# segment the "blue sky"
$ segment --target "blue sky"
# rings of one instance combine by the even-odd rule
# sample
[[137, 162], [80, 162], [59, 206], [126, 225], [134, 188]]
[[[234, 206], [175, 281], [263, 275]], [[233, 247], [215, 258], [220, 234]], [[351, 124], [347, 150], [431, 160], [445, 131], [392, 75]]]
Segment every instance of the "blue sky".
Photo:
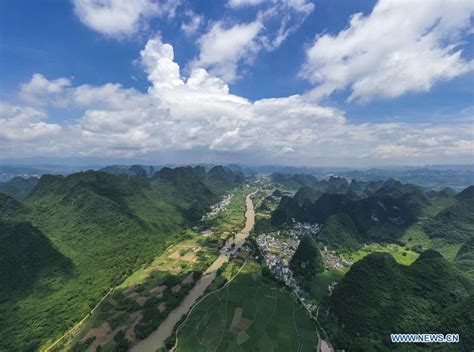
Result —
[[282, 163], [304, 165], [363, 165], [473, 162], [474, 48], [472, 26], [473, 3], [467, 0], [399, 1], [222, 0], [218, 1], [136, 0], [0, 1], [0, 122], [4, 127], [0, 135], [0, 159], [38, 156], [51, 157], [118, 158], [156, 162], [205, 162]]

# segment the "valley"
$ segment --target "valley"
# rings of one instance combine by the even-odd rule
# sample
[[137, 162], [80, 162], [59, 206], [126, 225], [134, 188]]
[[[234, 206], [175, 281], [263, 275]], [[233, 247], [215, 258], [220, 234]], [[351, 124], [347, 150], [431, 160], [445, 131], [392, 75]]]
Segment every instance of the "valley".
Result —
[[[11, 321], [21, 322], [23, 308], [37, 313], [43, 328], [56, 327], [55, 333], [42, 335], [41, 328], [34, 349], [46, 351], [129, 351], [252, 350], [253, 346], [266, 351], [333, 351], [341, 348], [356, 349], [363, 345], [377, 349], [390, 344], [384, 338], [390, 329], [406, 331], [420, 324], [444, 331], [449, 321], [466, 335], [471, 317], [461, 322], [441, 309], [450, 305], [462, 316], [474, 290], [472, 248], [468, 239], [472, 224], [471, 213], [472, 202], [471, 187], [459, 192], [426, 192], [415, 186], [392, 180], [384, 182], [348, 182], [334, 177], [313, 187], [295, 187], [293, 179], [274, 175], [274, 180], [267, 177], [246, 177], [225, 168], [182, 167], [174, 169], [166, 168], [150, 176], [116, 175], [90, 171], [66, 176], [44, 176], [30, 188], [32, 183], [15, 180], [15, 185], [23, 185], [25, 191], [16, 199], [4, 194], [0, 196], [1, 227], [4, 238], [2, 251], [9, 254], [2, 265], [3, 275], [10, 275], [10, 286], [3, 287], [1, 304]], [[380, 314], [392, 314], [399, 304], [419, 306], [410, 320], [401, 316], [388, 323]], [[28, 350], [15, 336], [14, 326], [8, 324], [12, 336], [4, 340], [4, 349]], [[68, 318], [61, 329], [48, 314], [62, 308], [56, 319]], [[367, 322], [365, 300], [373, 307], [386, 306], [387, 311], [373, 310]], [[443, 281], [419, 274], [442, 271]], [[440, 225], [455, 235], [448, 238], [435, 230]], [[76, 298], [84, 307], [74, 305], [70, 311], [66, 309]], [[21, 247], [4, 247], [12, 241], [19, 241]], [[21, 333], [31, 335], [27, 324]], [[44, 254], [35, 258], [35, 249]], [[23, 290], [28, 296], [15, 295]], [[461, 352], [465, 345], [463, 341], [458, 347]], [[354, 334], [365, 338], [353, 339]]]

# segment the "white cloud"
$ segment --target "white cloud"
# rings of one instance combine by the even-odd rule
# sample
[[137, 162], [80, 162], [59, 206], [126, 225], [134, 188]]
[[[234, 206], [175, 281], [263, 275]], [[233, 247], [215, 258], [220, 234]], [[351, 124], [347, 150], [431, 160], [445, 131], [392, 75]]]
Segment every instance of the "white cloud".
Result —
[[229, 0], [229, 3], [228, 3], [230, 7], [235, 7], [233, 8], [244, 6], [253, 6], [261, 4], [266, 0]]
[[43, 121], [47, 116], [42, 112], [32, 108], [16, 106], [6, 103], [0, 101], [0, 123], [1, 127], [0, 132], [0, 141], [5, 140], [10, 143], [13, 142], [28, 142], [36, 140], [40, 140], [55, 135], [62, 129], [58, 124], [49, 124]]
[[[314, 164], [321, 161], [350, 164], [358, 160], [368, 162], [381, 161], [388, 163], [419, 162], [428, 163], [443, 160], [472, 160], [474, 135], [470, 120], [443, 124], [415, 123], [356, 123], [346, 120], [343, 111], [315, 103], [300, 95], [278, 98], [261, 99], [254, 102], [237, 95], [231, 94], [226, 83], [202, 68], [195, 68], [187, 78], [181, 74], [180, 67], [174, 60], [173, 47], [156, 38], [150, 40], [140, 54], [142, 63], [148, 75], [150, 86], [147, 93], [125, 88], [118, 84], [70, 86], [61, 89], [70, 107], [84, 111], [80, 119], [60, 126], [46, 123], [44, 114], [34, 109], [15, 107], [16, 114], [3, 112], [3, 116], [15, 116], [14, 123], [8, 123], [8, 137], [0, 135], [0, 150], [5, 155], [31, 155], [31, 150], [49, 155], [81, 155], [111, 157], [148, 157], [185, 152], [197, 161], [205, 160], [210, 155], [225, 155], [224, 161], [230, 161], [229, 157], [264, 162]], [[18, 139], [13, 152], [12, 143], [3, 142], [1, 138]], [[57, 92], [49, 94], [54, 100]]]
[[244, 24], [237, 24], [228, 28], [221, 22], [214, 23], [209, 32], [202, 36], [199, 40], [200, 52], [199, 57], [193, 66], [208, 68], [212, 74], [216, 75], [222, 78], [227, 82], [232, 82], [237, 78], [239, 61], [244, 60], [251, 61], [254, 55], [259, 49], [256, 39], [258, 34], [264, 25], [257, 19], [256, 21]]
[[20, 88], [20, 97], [29, 104], [36, 105], [46, 105], [53, 96], [56, 105], [60, 106], [64, 104], [63, 98], [63, 94], [67, 87], [71, 85], [71, 81], [67, 78], [60, 78], [51, 81], [46, 79], [42, 74], [34, 74], [29, 82], [21, 85]]
[[195, 34], [203, 22], [203, 16], [200, 15], [188, 9], [185, 13], [189, 20], [188, 22], [183, 22], [181, 25], [181, 30], [188, 36]]
[[353, 15], [350, 20], [349, 27], [341, 31], [336, 35], [327, 34], [317, 37], [307, 51], [307, 60], [300, 75], [319, 85], [311, 92], [315, 98], [324, 97], [339, 89], [349, 88], [352, 92], [347, 100], [365, 102], [377, 98], [394, 98], [409, 92], [427, 92], [438, 81], [451, 79], [474, 68], [473, 62], [462, 58], [462, 47], [461, 33], [470, 29], [470, 18], [474, 10], [474, 1], [452, 0], [408, 1], [380, 0], [369, 15], [365, 16], [360, 13]]
[[257, 8], [254, 21], [246, 23], [233, 23], [228, 20], [215, 22], [206, 33], [201, 36], [198, 41], [200, 52], [198, 58], [191, 63], [191, 67], [203, 67], [207, 69], [213, 74], [230, 83], [234, 82], [241, 75], [241, 67], [252, 63], [260, 50], [272, 51], [276, 49], [285, 41], [288, 36], [298, 30], [308, 16], [314, 9], [314, 4], [305, 0], [271, 0], [267, 1], [251, 0], [229, 0], [228, 5], [233, 9], [252, 6]]
[[161, 1], [147, 0], [73, 0], [76, 14], [85, 25], [96, 31], [108, 36], [115, 37], [119, 37], [128, 36], [135, 33], [147, 25], [146, 21], [153, 17], [162, 16], [174, 17], [180, 1], [174, 0], [163, 0]]

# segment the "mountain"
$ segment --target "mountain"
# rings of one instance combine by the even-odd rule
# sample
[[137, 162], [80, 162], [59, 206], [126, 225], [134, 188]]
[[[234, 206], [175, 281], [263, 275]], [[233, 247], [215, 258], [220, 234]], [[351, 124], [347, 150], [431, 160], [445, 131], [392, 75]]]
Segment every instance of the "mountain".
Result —
[[360, 236], [356, 227], [350, 216], [342, 213], [329, 216], [327, 219], [325, 224], [317, 235], [316, 240], [328, 246], [333, 249], [354, 249], [360, 247], [360, 244], [358, 240]]
[[144, 179], [140, 176], [118, 175], [102, 172], [90, 171], [72, 174], [67, 176], [47, 175], [42, 176], [29, 195], [20, 202], [0, 192], [0, 220], [3, 225], [1, 250], [11, 253], [12, 257], [5, 257], [8, 262], [5, 266], [7, 273], [19, 273], [18, 279], [21, 284], [28, 285], [29, 290], [17, 290], [15, 286], [4, 290], [0, 306], [0, 350], [14, 351], [37, 350], [46, 340], [57, 337], [86, 314], [93, 305], [110, 289], [125, 279], [131, 272], [152, 259], [167, 247], [169, 243], [185, 236], [184, 228], [195, 223], [223, 194], [243, 181], [238, 175], [227, 171], [210, 175], [204, 170], [197, 168], [180, 168], [165, 171], [157, 177]]
[[99, 171], [109, 173], [115, 175], [122, 175], [124, 174], [132, 176], [149, 177], [153, 176], [156, 172], [156, 168], [152, 166], [148, 165], [111, 165], [100, 169]]
[[289, 264], [290, 269], [292, 270], [295, 275], [303, 278], [306, 280], [311, 280], [317, 272], [318, 273], [324, 271], [324, 266], [323, 259], [318, 246], [314, 239], [311, 235], [305, 235], [301, 240]]
[[[472, 315], [463, 304], [469, 301], [474, 288], [472, 283], [464, 278], [459, 271], [436, 251], [429, 250], [422, 253], [414, 263], [409, 266], [399, 265], [391, 255], [384, 253], [373, 253], [354, 264], [337, 285], [330, 299], [328, 308], [332, 319], [338, 324], [332, 330], [337, 349], [354, 350], [382, 350], [396, 347], [389, 341], [391, 333], [440, 333], [467, 332], [468, 321], [458, 323], [467, 325], [457, 331], [446, 321], [453, 307], [457, 307], [459, 315]], [[461, 334], [460, 339], [472, 348], [474, 343]], [[458, 346], [450, 345], [454, 349]]]
[[454, 260], [455, 265], [462, 271], [468, 274], [474, 281], [474, 237], [463, 244], [460, 248]]
[[474, 186], [469, 186], [456, 195], [456, 198], [462, 201], [474, 201]]
[[441, 211], [436, 216], [425, 223], [423, 229], [431, 237], [436, 238], [440, 238], [449, 243], [462, 243], [474, 237], [474, 186], [470, 186], [455, 196], [456, 202], [452, 205]]
[[363, 170], [341, 170], [334, 173], [341, 177], [354, 178], [360, 181], [371, 181], [386, 180], [394, 178], [403, 183], [411, 183], [428, 190], [439, 190], [448, 187], [458, 190], [474, 183], [474, 169], [472, 165], [447, 165], [443, 167], [394, 167], [382, 169], [375, 169], [375, 168]]
[[347, 180], [343, 178], [331, 176], [327, 179], [323, 179], [321, 180], [312, 175], [304, 174], [291, 174], [275, 173], [271, 175], [272, 181], [287, 187], [297, 188], [305, 186], [313, 188], [317, 190], [322, 191], [338, 193], [346, 193], [349, 189], [349, 184]]
[[70, 262], [56, 249], [48, 238], [39, 230], [27, 222], [16, 222], [0, 220], [0, 283], [0, 296], [3, 301], [10, 291], [22, 289], [27, 289], [41, 272], [53, 275], [60, 273], [66, 274], [70, 268]]
[[[352, 199], [348, 194], [332, 193], [324, 193], [315, 200], [315, 191], [306, 187], [300, 189], [294, 197], [282, 197], [280, 204], [272, 214], [271, 220], [273, 226], [279, 226], [290, 223], [294, 220], [302, 222], [308, 222], [324, 224], [330, 216], [338, 214], [346, 214], [353, 222], [361, 240], [379, 239], [388, 240], [395, 240], [402, 230], [417, 220], [423, 207], [429, 204], [429, 199], [417, 188], [410, 185], [402, 185], [388, 181], [385, 185], [375, 192], [374, 195], [359, 199]], [[347, 222], [337, 227], [344, 228]], [[332, 226], [335, 227], [335, 218], [332, 222]]]
[[37, 177], [33, 177], [25, 178], [17, 176], [9, 181], [4, 183], [0, 183], [0, 191], [17, 199], [21, 199], [28, 195], [39, 180]]
[[0, 219], [2, 218], [6, 219], [12, 217], [14, 217], [19, 214], [25, 212], [25, 208], [23, 204], [19, 201], [8, 195], [3, 193], [0, 193]]

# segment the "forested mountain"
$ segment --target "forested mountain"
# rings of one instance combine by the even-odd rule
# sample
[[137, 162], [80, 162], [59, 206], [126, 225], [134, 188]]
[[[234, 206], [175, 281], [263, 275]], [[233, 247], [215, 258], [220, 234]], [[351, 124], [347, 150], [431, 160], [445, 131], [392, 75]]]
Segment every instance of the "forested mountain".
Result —
[[0, 183], [0, 192], [4, 193], [18, 199], [22, 199], [23, 198], [30, 193], [34, 186], [35, 186], [39, 179], [35, 177], [24, 178], [20, 177], [16, 177], [5, 183]]
[[[332, 330], [337, 349], [373, 351], [396, 347], [390, 341], [390, 333], [411, 333], [435, 331], [439, 333], [460, 333], [461, 346], [450, 345], [451, 350], [463, 350], [472, 344], [467, 335], [472, 335], [473, 313], [465, 305], [472, 306], [473, 284], [461, 275], [459, 271], [436, 251], [428, 250], [421, 254], [419, 258], [409, 267], [397, 263], [389, 253], [373, 253], [356, 263], [337, 285], [328, 304], [330, 318], [338, 324]], [[456, 324], [455, 330], [452, 322]]]
[[305, 235], [301, 240], [293, 256], [289, 265], [290, 268], [296, 276], [299, 276], [307, 280], [311, 280], [315, 274], [324, 271], [324, 266], [323, 259], [318, 246], [314, 239], [311, 235]]
[[[422, 209], [429, 201], [425, 194], [414, 185], [403, 185], [396, 181], [390, 180], [379, 185], [372, 190], [372, 195], [354, 199], [345, 194], [325, 192], [318, 197], [314, 195], [319, 191], [306, 187], [301, 187], [294, 197], [283, 197], [277, 209], [273, 212], [271, 220], [274, 226], [291, 223], [293, 220], [303, 222], [313, 222], [323, 224], [332, 216], [339, 214], [345, 214], [345, 216], [331, 217], [330, 227], [341, 229], [349, 232], [353, 235], [357, 233], [360, 240], [379, 239], [396, 239], [395, 235], [400, 228], [405, 228], [414, 222], [420, 214]], [[339, 220], [345, 220], [339, 224], [334, 223]]]
[[111, 165], [100, 169], [99, 171], [108, 173], [116, 175], [122, 175], [124, 174], [132, 176], [141, 176], [150, 177], [154, 175], [157, 170], [154, 166], [144, 165]]
[[[14, 351], [35, 350], [47, 340], [55, 337], [80, 318], [112, 287], [122, 280], [135, 269], [155, 256], [169, 244], [182, 236], [184, 226], [191, 225], [205, 213], [210, 205], [218, 201], [224, 192], [243, 183], [243, 175], [219, 168], [208, 172], [200, 168], [178, 168], [160, 171], [154, 178], [113, 174], [91, 171], [62, 176], [44, 175], [22, 202], [0, 193], [0, 229], [2, 241], [1, 251], [10, 255], [2, 257], [2, 291], [0, 327], [0, 350]], [[26, 285], [30, 285], [28, 290], [21, 290]], [[4, 280], [12, 281], [8, 286]]]
[[424, 230], [430, 237], [443, 239], [444, 241], [457, 243], [466, 241], [470, 239], [474, 238], [474, 186], [470, 186], [455, 196], [456, 202], [452, 205], [438, 213], [436, 216], [424, 225]]

